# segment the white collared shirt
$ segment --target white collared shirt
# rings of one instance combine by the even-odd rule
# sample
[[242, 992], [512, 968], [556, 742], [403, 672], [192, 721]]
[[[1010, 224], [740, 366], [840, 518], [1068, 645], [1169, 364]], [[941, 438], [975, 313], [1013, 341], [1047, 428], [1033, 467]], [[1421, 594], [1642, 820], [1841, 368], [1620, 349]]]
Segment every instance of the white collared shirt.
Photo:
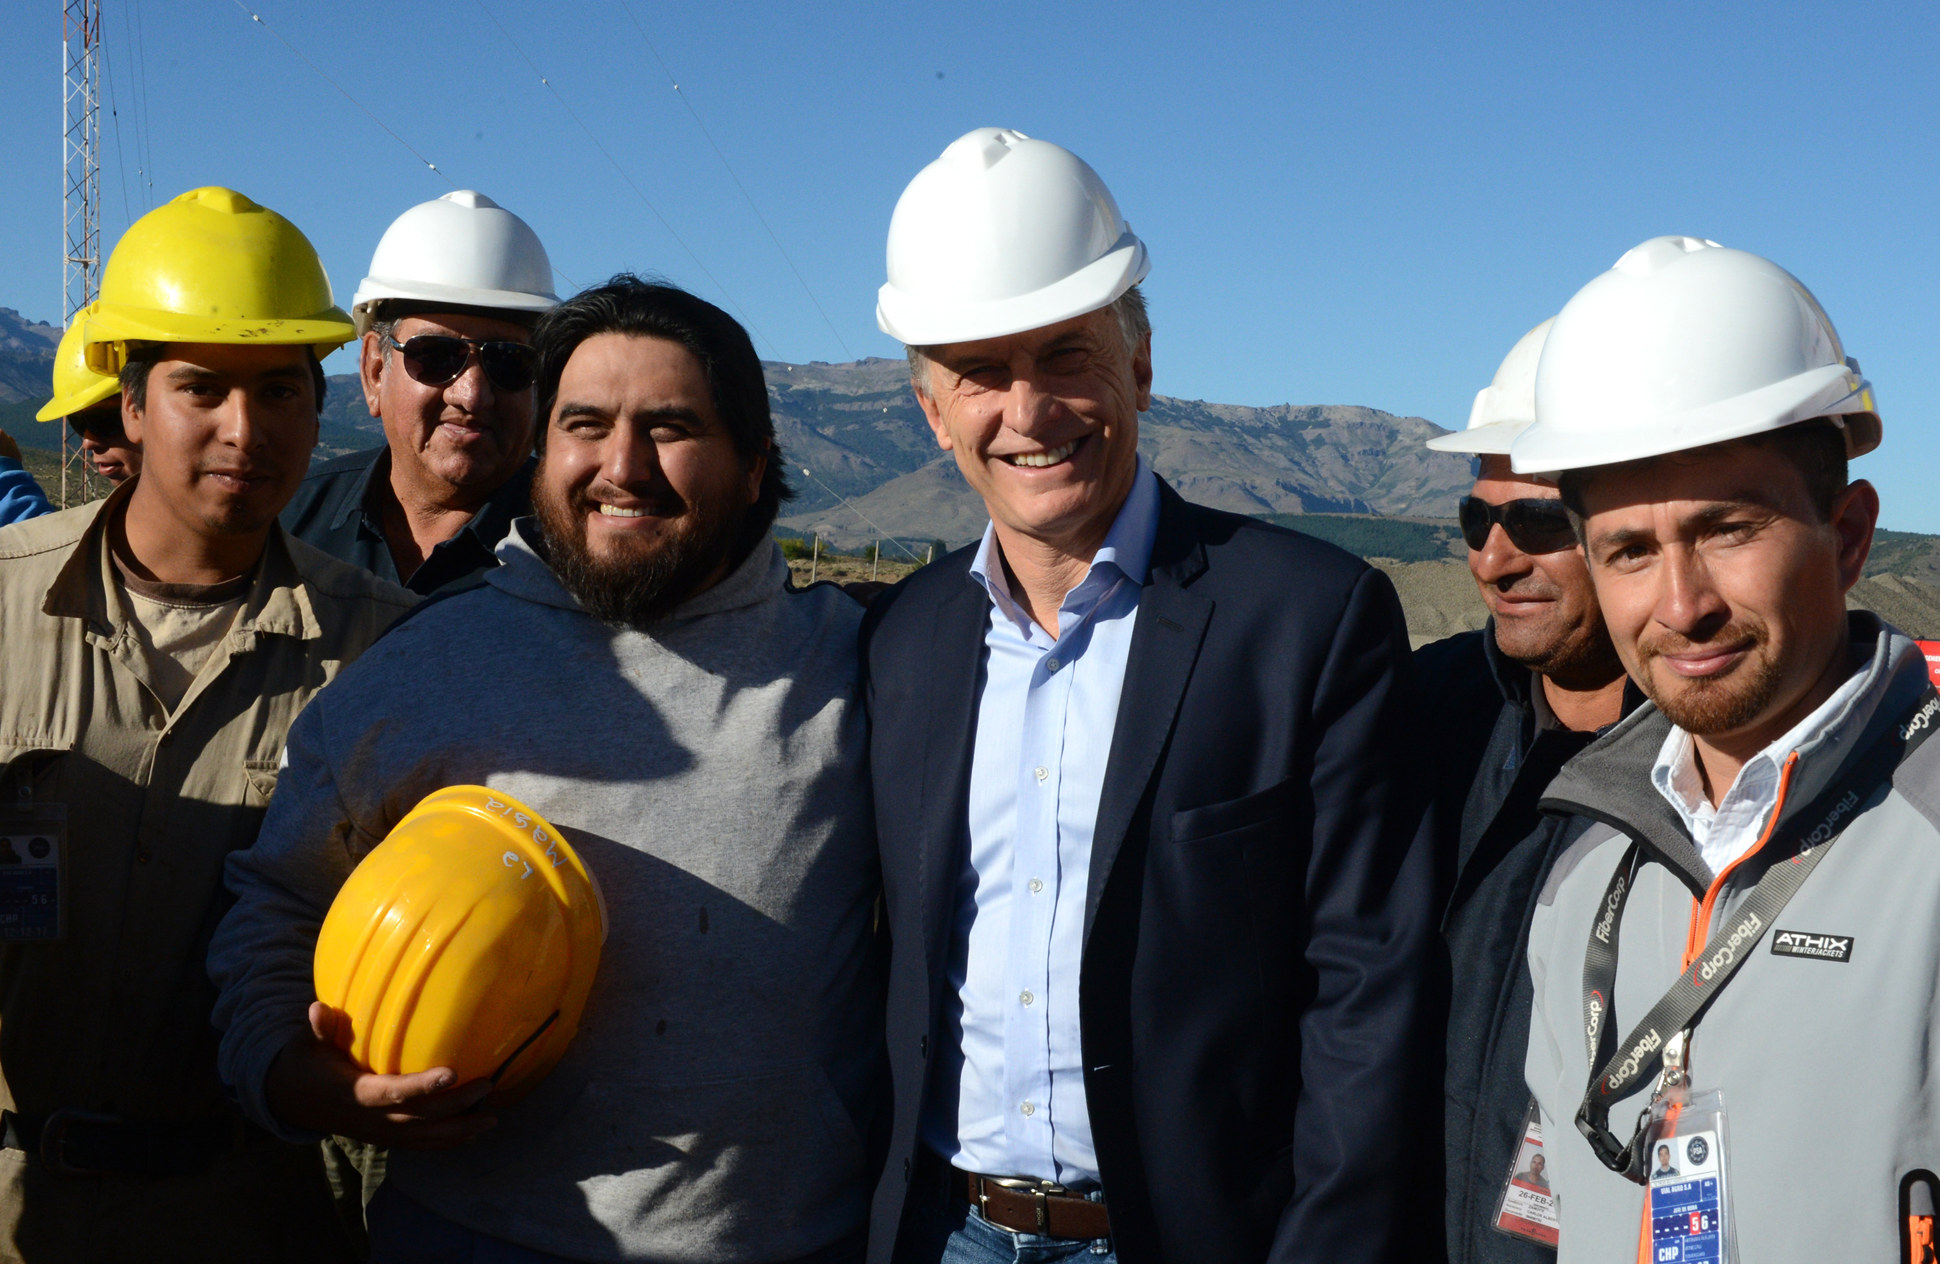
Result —
[[1135, 623], [1159, 521], [1159, 482], [1141, 457], [1134, 485], [1083, 579], [1061, 602], [1056, 637], [1033, 621], [1011, 592], [993, 530], [988, 530], [970, 574], [991, 599], [968, 799], [968, 852], [957, 875], [947, 1023], [957, 1030], [939, 1051], [939, 1077], [920, 1129], [925, 1144], [957, 1168], [982, 1174], [1036, 1178], [1082, 1188], [1100, 1180], [1085, 1092], [1079, 989], [1092, 843]]
[[1708, 800], [1696, 762], [1692, 735], [1675, 725], [1665, 739], [1651, 773], [1652, 784], [1679, 814], [1714, 877], [1750, 850], [1757, 842], [1776, 803], [1782, 766], [1790, 754], [1823, 734], [1864, 690], [1869, 675], [1864, 660], [1854, 667], [1852, 675], [1826, 700], [1790, 730], [1745, 763], [1733, 783], [1715, 806]]

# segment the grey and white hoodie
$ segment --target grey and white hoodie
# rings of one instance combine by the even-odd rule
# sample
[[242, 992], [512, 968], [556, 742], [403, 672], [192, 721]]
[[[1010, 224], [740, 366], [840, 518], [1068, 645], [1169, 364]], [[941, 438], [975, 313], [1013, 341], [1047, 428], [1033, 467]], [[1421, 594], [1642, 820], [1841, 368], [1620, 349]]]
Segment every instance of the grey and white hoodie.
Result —
[[[1940, 1171], [1940, 741], [1927, 741], [1902, 759], [1889, 778], [1857, 787], [1857, 814], [1696, 1023], [1688, 1054], [1693, 1091], [1722, 1090], [1727, 1125], [1726, 1168], [1739, 1260], [1754, 1264], [1812, 1264], [1904, 1260], [1902, 1185]], [[1715, 880], [1671, 807], [1650, 783], [1650, 769], [1671, 726], [1655, 707], [1646, 705], [1566, 766], [1549, 788], [1542, 806], [1597, 820], [1557, 861], [1534, 916], [1528, 949], [1535, 996], [1525, 1074], [1540, 1107], [1551, 1188], [1560, 1201], [1559, 1264], [1635, 1264], [1645, 1189], [1604, 1168], [1573, 1123], [1590, 1075], [1583, 1008], [1585, 953], [1610, 881], [1632, 837], [1640, 842], [1642, 860], [1618, 932], [1618, 976], [1607, 1021], [1620, 1042], [1679, 976], [1695, 906]], [[1929, 687], [1919, 646], [1869, 614], [1850, 614], [1855, 654], [1865, 654], [1865, 683], [1818, 735], [1803, 744], [1780, 814], [1780, 828], [1820, 797], [1887, 727], [1898, 723]], [[1742, 861], [1724, 878], [1709, 925], [1723, 925], [1770, 866], [1789, 858], [1757, 852]], [[1847, 954], [1788, 955], [1775, 937], [1784, 932], [1846, 941]], [[1651, 1095], [1648, 1077], [1642, 1089], [1610, 1109], [1610, 1129], [1625, 1141]]]
[[572, 1259], [753, 1262], [792, 1259], [819, 1250], [862, 1226], [871, 1179], [864, 1155], [880, 1072], [881, 977], [871, 927], [879, 880], [854, 642], [862, 610], [832, 586], [793, 592], [779, 550], [765, 541], [730, 575], [649, 633], [602, 624], [583, 611], [533, 549], [534, 523], [520, 520], [480, 588], [431, 604], [397, 627], [309, 705], [289, 732], [286, 762], [257, 843], [230, 858], [225, 880], [237, 899], [211, 945], [221, 1071], [254, 1121], [296, 1141], [265, 1104], [264, 1079], [276, 1051], [306, 1025], [317, 927], [351, 868], [423, 796], [449, 784], [481, 784], [519, 797], [563, 831], [602, 886], [611, 928], [578, 1039], [547, 1080], [474, 1145], [448, 1152], [391, 1151], [387, 1181], [436, 1214], [490, 1235]]

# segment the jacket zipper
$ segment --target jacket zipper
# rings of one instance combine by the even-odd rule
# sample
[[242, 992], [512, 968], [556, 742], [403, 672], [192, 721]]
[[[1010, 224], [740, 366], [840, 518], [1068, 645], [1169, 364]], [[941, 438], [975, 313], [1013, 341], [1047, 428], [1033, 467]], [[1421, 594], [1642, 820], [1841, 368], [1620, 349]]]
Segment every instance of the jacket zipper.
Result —
[[[1782, 768], [1775, 801], [1763, 831], [1756, 844], [1731, 862], [1714, 878], [1702, 900], [1693, 899], [1686, 944], [1679, 972], [1688, 970], [1701, 953], [1708, 936], [1711, 917], [1718, 897], [1730, 875], [1747, 860], [1759, 853], [1769, 841], [1782, 814], [1798, 755], [1796, 750], [1789, 755]], [[1647, 1185], [1637, 1251], [1637, 1264], [1654, 1264], [1650, 1226], [1650, 1202]], [[1674, 1101], [1666, 1110], [1666, 1135], [1673, 1135], [1682, 1104]], [[1685, 1056], [1688, 1069], [1691, 1040], [1686, 1040]]]

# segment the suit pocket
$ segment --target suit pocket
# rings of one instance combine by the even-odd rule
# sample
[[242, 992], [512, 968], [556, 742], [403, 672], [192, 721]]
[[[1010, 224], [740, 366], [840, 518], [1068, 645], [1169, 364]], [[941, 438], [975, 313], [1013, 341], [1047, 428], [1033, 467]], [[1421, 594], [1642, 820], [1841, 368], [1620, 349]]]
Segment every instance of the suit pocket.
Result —
[[1265, 789], [1238, 798], [1200, 807], [1175, 811], [1172, 816], [1171, 835], [1173, 842], [1181, 844], [1198, 844], [1241, 834], [1258, 826], [1284, 821], [1297, 800], [1299, 785], [1290, 779]]

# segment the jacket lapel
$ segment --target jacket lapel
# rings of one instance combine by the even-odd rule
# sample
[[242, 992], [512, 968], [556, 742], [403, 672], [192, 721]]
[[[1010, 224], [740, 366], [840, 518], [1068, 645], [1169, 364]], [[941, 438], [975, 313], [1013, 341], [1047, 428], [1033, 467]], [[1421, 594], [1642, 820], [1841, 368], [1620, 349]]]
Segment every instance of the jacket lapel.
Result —
[[1092, 844], [1084, 929], [1087, 946], [1101, 897], [1131, 821], [1150, 784], [1198, 656], [1214, 604], [1210, 597], [1191, 591], [1188, 585], [1208, 568], [1205, 549], [1190, 520], [1188, 505], [1162, 481], [1160, 513], [1149, 574], [1140, 597]]
[[989, 620], [989, 597], [968, 573], [966, 561], [958, 590], [935, 607], [927, 680], [920, 810], [922, 850], [919, 858], [925, 945], [932, 977], [947, 964], [950, 930], [954, 923], [954, 894], [963, 863], [963, 847], [968, 831], [968, 788], [983, 667], [984, 640]]

